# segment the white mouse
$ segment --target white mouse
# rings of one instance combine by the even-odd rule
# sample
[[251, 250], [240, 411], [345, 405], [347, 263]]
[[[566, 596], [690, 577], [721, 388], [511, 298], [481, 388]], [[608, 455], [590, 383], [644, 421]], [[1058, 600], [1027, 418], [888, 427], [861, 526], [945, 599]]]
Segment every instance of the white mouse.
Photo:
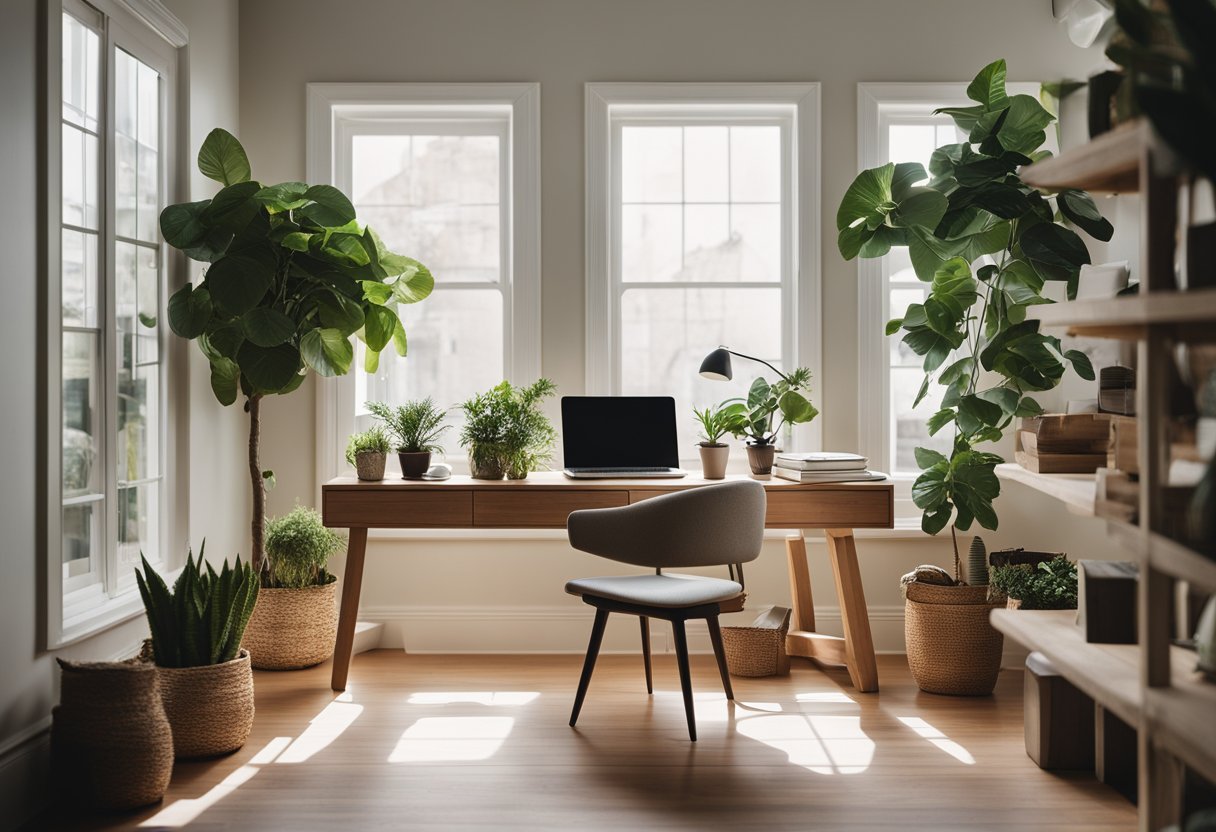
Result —
[[450, 478], [452, 474], [452, 468], [449, 464], [440, 462], [430, 466], [427, 471], [423, 474], [422, 479], [427, 480], [445, 480]]

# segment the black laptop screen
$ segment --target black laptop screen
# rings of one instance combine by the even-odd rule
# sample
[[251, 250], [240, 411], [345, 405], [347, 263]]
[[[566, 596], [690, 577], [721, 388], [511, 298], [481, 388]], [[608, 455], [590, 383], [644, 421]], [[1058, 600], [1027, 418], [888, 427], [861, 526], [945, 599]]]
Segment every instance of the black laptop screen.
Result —
[[565, 468], [656, 467], [675, 467], [679, 466], [674, 401], [673, 397], [609, 396], [565, 396], [561, 402]]

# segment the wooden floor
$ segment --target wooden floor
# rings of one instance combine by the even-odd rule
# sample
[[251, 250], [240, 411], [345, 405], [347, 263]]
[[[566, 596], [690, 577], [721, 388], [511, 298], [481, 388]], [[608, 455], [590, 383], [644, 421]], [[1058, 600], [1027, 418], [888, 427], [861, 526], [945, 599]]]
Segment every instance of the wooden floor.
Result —
[[1089, 775], [1055, 775], [1037, 769], [1023, 751], [1020, 672], [1004, 672], [994, 697], [965, 699], [919, 693], [901, 657], [879, 656], [882, 692], [856, 695], [843, 672], [827, 674], [798, 659], [789, 678], [736, 679], [736, 704], [727, 705], [710, 656], [693, 657], [700, 741], [688, 742], [673, 658], [655, 656], [655, 695], [646, 696], [640, 657], [602, 656], [576, 731], [566, 725], [582, 657], [570, 656], [410, 656], [386, 649], [355, 657], [348, 693], [335, 697], [328, 688], [329, 664], [305, 671], [256, 674], [257, 716], [250, 743], [234, 755], [213, 761], [179, 764], [163, 804], [133, 815], [84, 818], [64, 815], [41, 822], [37, 828], [74, 829], [170, 828], [252, 830], [471, 829], [770, 830], [1114, 830], [1135, 828], [1134, 807]]

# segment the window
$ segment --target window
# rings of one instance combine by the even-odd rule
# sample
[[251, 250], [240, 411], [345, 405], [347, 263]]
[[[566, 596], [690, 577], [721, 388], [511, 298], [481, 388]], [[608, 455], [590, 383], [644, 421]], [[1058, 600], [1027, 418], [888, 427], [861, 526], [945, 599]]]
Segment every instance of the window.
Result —
[[106, 613], [125, 614], [132, 605], [138, 609], [133, 572], [142, 555], [162, 568], [171, 561], [167, 547], [178, 491], [166, 475], [174, 459], [167, 414], [173, 395], [167, 370], [173, 361], [163, 316], [168, 259], [158, 231], [158, 215], [166, 202], [171, 175], [175, 49], [126, 10], [67, 0], [52, 16], [48, 89], [53, 100], [47, 133], [59, 170], [48, 176], [51, 273], [48, 280], [48, 354], [55, 357], [48, 386], [50, 497], [48, 551], [51, 555], [49, 640], [53, 647], [102, 627]]
[[[745, 393], [754, 376], [771, 371], [739, 358], [732, 383], [706, 381], [696, 373], [702, 358], [718, 344], [766, 360], [785, 371], [806, 364], [814, 373], [818, 400], [818, 248], [817, 243], [818, 85], [589, 84], [587, 88], [588, 194], [588, 302], [587, 373], [589, 394], [674, 395], [681, 457], [692, 461], [698, 436], [691, 410]], [[797, 427], [784, 441], [800, 447], [817, 447], [819, 425]]]
[[[346, 377], [322, 381], [319, 471], [326, 478], [344, 469], [345, 437], [372, 424], [364, 403], [375, 399], [395, 404], [429, 396], [445, 408], [505, 379], [527, 383], [539, 375], [539, 315], [538, 88], [527, 84], [375, 85], [315, 84], [309, 87], [310, 129], [310, 181], [331, 182], [350, 195], [360, 220], [374, 228], [391, 249], [416, 258], [432, 269], [436, 282], [433, 294], [420, 304], [399, 307], [410, 345], [405, 360], [387, 351], [374, 374], [356, 370]], [[449, 449], [455, 446], [455, 430], [446, 436]], [[453, 453], [448, 460], [458, 467], [465, 463]]]
[[[884, 258], [858, 261], [859, 321], [859, 401], [861, 452], [869, 457], [871, 467], [891, 473], [897, 484], [897, 514], [909, 517], [920, 513], [911, 505], [910, 486], [919, 472], [914, 456], [915, 447], [927, 447], [948, 453], [951, 438], [948, 430], [930, 438], [924, 421], [939, 408], [942, 388], [935, 386], [917, 408], [911, 407], [923, 378], [922, 361], [903, 345], [899, 338], [884, 335], [885, 322], [901, 315], [910, 303], [922, 302], [930, 288], [916, 278], [905, 248], [895, 248]], [[948, 116], [933, 116], [935, 108], [973, 105], [966, 97], [966, 84], [860, 84], [858, 109], [859, 171], [892, 162], [921, 162], [927, 169], [930, 156], [937, 147], [966, 140]], [[1039, 94], [1037, 84], [1008, 84], [1009, 93]]]

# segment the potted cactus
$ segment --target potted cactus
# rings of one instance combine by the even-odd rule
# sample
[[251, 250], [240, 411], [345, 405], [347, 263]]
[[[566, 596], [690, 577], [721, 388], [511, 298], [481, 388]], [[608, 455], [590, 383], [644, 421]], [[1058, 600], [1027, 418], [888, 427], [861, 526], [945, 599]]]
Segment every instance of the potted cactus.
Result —
[[249, 651], [241, 647], [242, 638], [258, 597], [258, 581], [250, 564], [242, 564], [238, 555], [234, 568], [225, 561], [218, 574], [212, 565], [204, 562], [202, 548], [197, 560], [189, 553], [185, 566], [171, 590], [144, 558], [142, 574], [136, 570], [137, 583], [144, 604], [151, 635], [140, 657], [157, 665], [163, 706], [172, 730], [174, 753], [178, 759], [209, 757], [232, 752], [243, 746], [251, 732], [254, 713], [254, 690]]
[[346, 459], [356, 470], [359, 480], [378, 481], [383, 479], [387, 455], [390, 446], [389, 439], [383, 428], [376, 425], [366, 431], [353, 434], [349, 439], [346, 451]]

